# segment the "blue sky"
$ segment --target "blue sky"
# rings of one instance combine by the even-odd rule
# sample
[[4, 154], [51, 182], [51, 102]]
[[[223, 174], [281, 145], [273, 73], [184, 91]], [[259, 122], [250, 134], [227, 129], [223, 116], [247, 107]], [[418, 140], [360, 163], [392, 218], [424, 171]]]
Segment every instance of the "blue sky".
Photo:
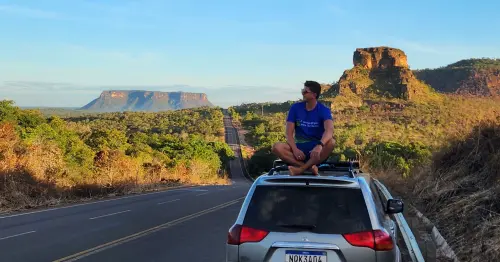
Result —
[[152, 0], [38, 0], [14, 1], [0, 0], [0, 99], [14, 99], [19, 106], [83, 106], [107, 89], [136, 89], [166, 91], [205, 92], [213, 103], [224, 107], [245, 102], [282, 101], [299, 98], [301, 85], [306, 79], [327, 83], [338, 80], [343, 71], [352, 67], [352, 54], [356, 48], [384, 45], [404, 49], [411, 68], [430, 68], [443, 66], [461, 59], [475, 57], [500, 58], [500, 18], [497, 14], [500, 5], [498, 1], [431, 0], [413, 1], [368, 1], [360, 0], [342, 1], [256, 0], [252, 1]]

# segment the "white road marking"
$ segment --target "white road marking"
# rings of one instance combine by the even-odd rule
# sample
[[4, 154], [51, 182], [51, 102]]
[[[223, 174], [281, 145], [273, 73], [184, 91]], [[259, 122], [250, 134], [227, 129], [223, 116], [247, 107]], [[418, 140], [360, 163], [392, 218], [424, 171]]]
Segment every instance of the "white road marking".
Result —
[[34, 233], [37, 231], [30, 231], [28, 232], [22, 233], [14, 235], [1, 238], [0, 239], [1, 240], [3, 240], [15, 237], [24, 235]]
[[122, 211], [114, 213], [104, 215], [96, 217], [90, 218], [89, 219], [91, 220], [104, 217], [110, 216], [122, 213], [129, 212], [132, 210], [124, 210], [126, 211]]
[[159, 231], [176, 225], [190, 220], [204, 215], [230, 206], [239, 202], [245, 197], [242, 197], [235, 200], [228, 202], [222, 204], [184, 217], [180, 218], [174, 220], [134, 234], [94, 247], [77, 253], [60, 259], [54, 260], [54, 262], [75, 261], [94, 254], [101, 252], [105, 250], [128, 242], [148, 235]]
[[208, 194], [210, 192], [205, 192], [207, 193], [202, 193], [195, 196], [200, 196]]
[[96, 204], [106, 202], [120, 200], [124, 199], [137, 197], [149, 195], [153, 194], [164, 193], [175, 191], [184, 190], [193, 190], [190, 188], [198, 188], [196, 187], [186, 187], [188, 188], [183, 188], [173, 189], [162, 191], [154, 192], [143, 194], [128, 196], [117, 198], [99, 201], [97, 201], [89, 203], [85, 203], [67, 206], [48, 209], [30, 212], [11, 215], [0, 217], [0, 219], [2, 219], [20, 216], [51, 211], [81, 206], [88, 205]]
[[188, 191], [197, 192], [206, 192], [210, 190], [202, 189], [192, 189], [194, 190], [190, 190]]
[[165, 202], [161, 202], [156, 205], [160, 205], [173, 202], [178, 201], [181, 199], [176, 199], [174, 200], [167, 201]]

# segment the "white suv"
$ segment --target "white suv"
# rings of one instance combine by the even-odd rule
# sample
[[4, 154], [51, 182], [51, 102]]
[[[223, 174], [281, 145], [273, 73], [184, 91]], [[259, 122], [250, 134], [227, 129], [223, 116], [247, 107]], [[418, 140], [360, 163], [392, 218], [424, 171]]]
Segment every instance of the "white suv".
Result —
[[226, 247], [226, 262], [268, 261], [273, 262], [325, 262], [348, 261], [378, 262], [387, 261], [394, 262], [402, 260], [397, 244], [397, 235], [395, 224], [388, 214], [403, 212], [403, 202], [394, 198], [383, 203], [369, 175], [353, 169], [350, 163], [346, 168], [345, 163], [327, 163], [319, 166], [320, 175], [305, 174], [300, 176], [289, 176], [286, 165], [276, 166], [266, 175], [260, 176], [253, 184], [249, 191], [233, 226], [229, 229]]

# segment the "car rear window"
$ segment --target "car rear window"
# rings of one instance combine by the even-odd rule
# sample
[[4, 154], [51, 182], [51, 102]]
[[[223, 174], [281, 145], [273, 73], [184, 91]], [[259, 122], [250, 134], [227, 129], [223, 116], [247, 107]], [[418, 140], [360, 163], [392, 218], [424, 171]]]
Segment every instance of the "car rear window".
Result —
[[328, 234], [340, 234], [371, 230], [371, 225], [367, 209], [361, 190], [357, 189], [326, 187], [282, 186], [269, 186], [257, 186], [248, 207], [243, 223], [245, 225], [254, 228], [277, 232], [297, 232], [305, 230], [317, 233]]

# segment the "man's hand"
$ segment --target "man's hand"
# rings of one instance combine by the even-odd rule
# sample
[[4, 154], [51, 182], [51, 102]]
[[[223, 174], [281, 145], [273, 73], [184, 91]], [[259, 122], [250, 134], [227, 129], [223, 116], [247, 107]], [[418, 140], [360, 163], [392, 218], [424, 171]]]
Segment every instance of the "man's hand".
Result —
[[292, 150], [293, 152], [294, 157], [298, 160], [301, 161], [305, 160], [305, 156], [304, 152], [297, 148], [296, 148]]
[[318, 146], [315, 146], [311, 152], [311, 158], [321, 159], [320, 158], [321, 153], [322, 149], [322, 146], [320, 145], [316, 145]]

